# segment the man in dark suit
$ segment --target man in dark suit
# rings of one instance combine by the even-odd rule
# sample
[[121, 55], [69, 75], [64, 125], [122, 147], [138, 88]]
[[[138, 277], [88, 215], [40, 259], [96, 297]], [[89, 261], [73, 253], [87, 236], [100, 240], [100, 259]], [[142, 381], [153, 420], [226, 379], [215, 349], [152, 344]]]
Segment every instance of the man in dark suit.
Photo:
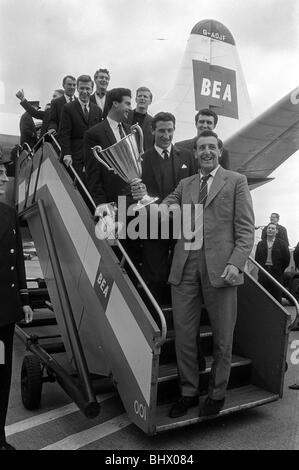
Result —
[[[31, 117], [42, 120], [42, 124], [40, 134], [41, 136], [47, 131], [49, 123], [50, 117], [51, 103], [47, 104], [44, 110], [41, 110], [33, 106], [25, 97], [23, 89], [17, 92], [16, 95], [20, 100], [20, 105], [29, 113]], [[59, 98], [64, 95], [64, 90], [57, 89], [59, 90], [54, 90], [52, 100]]]
[[64, 105], [75, 100], [74, 94], [76, 89], [76, 79], [72, 76], [68, 75], [62, 79], [64, 80], [62, 83], [64, 91], [64, 95], [54, 100], [52, 100], [51, 105], [49, 123], [47, 130], [53, 129], [58, 132], [62, 111]]
[[0, 295], [1, 299], [0, 318], [0, 450], [15, 450], [12, 446], [6, 442], [5, 427], [11, 381], [12, 365], [13, 339], [15, 323], [19, 321], [25, 317], [26, 322], [30, 322], [33, 317], [33, 313], [29, 305], [29, 296], [27, 290], [21, 236], [16, 212], [13, 208], [2, 202], [5, 195], [8, 180], [6, 172], [6, 163], [0, 154], [0, 217], [1, 221], [0, 228]]
[[[31, 148], [33, 148], [35, 144], [36, 144], [38, 140], [37, 133], [37, 129], [33, 120], [32, 116], [26, 111], [21, 117], [20, 122], [20, 144], [22, 145], [26, 142], [28, 143]], [[36, 111], [40, 109], [38, 101], [30, 101], [28, 102]]]
[[139, 87], [136, 92], [136, 109], [130, 110], [127, 118], [126, 123], [130, 125], [138, 124], [142, 128], [144, 140], [143, 145], [145, 151], [153, 146], [154, 141], [152, 131], [152, 116], [148, 114], [148, 108], [152, 101], [152, 94], [150, 90], [146, 87]]
[[[283, 273], [288, 266], [290, 261], [290, 252], [287, 244], [283, 239], [278, 237], [278, 233], [277, 224], [270, 222], [266, 228], [266, 238], [261, 240], [258, 244], [256, 249], [255, 258], [258, 263], [281, 284], [283, 284]], [[258, 280], [262, 286], [266, 288], [277, 301], [281, 302], [282, 290], [274, 284], [262, 271], [259, 271], [258, 276]]]
[[[280, 217], [278, 213], [272, 213], [270, 216], [270, 222], [276, 225], [277, 231], [276, 237], [282, 240], [289, 246], [289, 242], [286, 228], [283, 226], [278, 224], [279, 219]], [[267, 237], [267, 227], [269, 226], [265, 226], [262, 231], [261, 238], [264, 241]]]
[[101, 109], [103, 118], [104, 120], [107, 116], [108, 112], [108, 106], [107, 95], [108, 91], [107, 89], [109, 84], [110, 78], [110, 72], [106, 69], [100, 68], [95, 72], [94, 77], [94, 81], [96, 85], [96, 89], [95, 93], [91, 97], [91, 102], [97, 105]]
[[[201, 309], [204, 302], [208, 312], [212, 329], [214, 346], [213, 351], [213, 362], [210, 377], [208, 397], [200, 407], [200, 417], [219, 413], [224, 404], [227, 385], [230, 373], [233, 334], [237, 313], [237, 286], [243, 283], [243, 270], [254, 243], [254, 217], [251, 198], [246, 177], [235, 172], [223, 169], [219, 164], [218, 136], [213, 131], [204, 131], [196, 140], [196, 154], [199, 170], [198, 174], [182, 180], [173, 193], [166, 197], [161, 205], [162, 217], [164, 212], [167, 217], [167, 208], [175, 208], [183, 218], [182, 235], [176, 244], [169, 278], [172, 288], [172, 299], [177, 361], [181, 388], [181, 398], [171, 407], [170, 416], [176, 418], [187, 413], [188, 408], [196, 406], [198, 402], [198, 388], [199, 384], [197, 338], [200, 322]], [[184, 216], [186, 210], [189, 215], [189, 226], [185, 225], [188, 219]]]
[[[175, 128], [175, 117], [170, 113], [160, 112], [153, 117], [152, 124], [152, 133], [154, 137], [154, 146], [145, 152], [143, 156], [142, 167], [142, 180], [146, 187], [149, 195], [159, 197], [159, 203], [175, 189], [181, 179], [193, 175], [195, 171], [193, 154], [185, 149], [176, 147], [172, 144]], [[171, 237], [167, 239], [161, 239], [161, 232], [157, 239], [147, 239], [143, 241], [142, 256], [142, 271], [143, 277], [158, 302], [164, 303], [166, 300], [166, 286], [170, 265], [170, 258], [173, 246], [175, 242]]]
[[[203, 109], [199, 110], [195, 117], [195, 123], [197, 131], [197, 136], [191, 139], [188, 139], [183, 141], [177, 142], [176, 146], [185, 148], [193, 153], [194, 142], [195, 138], [199, 136], [202, 131], [207, 130], [214, 130], [217, 125], [218, 121], [218, 117], [216, 113], [208, 108]], [[222, 143], [221, 155], [219, 161], [222, 167], [229, 170], [229, 156], [228, 151], [224, 148]]]
[[83, 140], [85, 131], [96, 124], [101, 121], [102, 116], [101, 111], [96, 105], [90, 102], [90, 98], [93, 88], [93, 82], [90, 76], [86, 75], [80, 75], [77, 80], [78, 99], [64, 105], [62, 112], [58, 136], [61, 147], [61, 158], [66, 165], [72, 164], [82, 181], [85, 183], [84, 163]]
[[92, 127], [85, 133], [84, 142], [85, 169], [86, 175], [87, 187], [96, 205], [112, 201], [117, 202], [118, 196], [126, 194], [128, 187], [124, 180], [112, 172], [107, 170], [104, 166], [97, 161], [93, 154], [91, 148], [98, 145], [105, 149], [119, 141], [130, 132], [129, 126], [122, 123], [127, 117], [131, 104], [131, 90], [124, 88], [116, 88], [109, 91], [107, 99], [108, 101], [108, 114], [106, 119]]

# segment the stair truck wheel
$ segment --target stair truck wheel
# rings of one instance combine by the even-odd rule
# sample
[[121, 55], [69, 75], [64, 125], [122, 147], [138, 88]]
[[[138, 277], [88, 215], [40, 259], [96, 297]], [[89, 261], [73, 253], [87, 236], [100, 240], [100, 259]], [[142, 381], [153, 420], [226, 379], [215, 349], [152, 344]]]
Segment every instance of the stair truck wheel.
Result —
[[21, 372], [21, 393], [22, 401], [26, 409], [32, 410], [38, 408], [40, 405], [42, 389], [42, 370], [40, 360], [36, 356], [30, 355], [26, 355], [23, 360]]

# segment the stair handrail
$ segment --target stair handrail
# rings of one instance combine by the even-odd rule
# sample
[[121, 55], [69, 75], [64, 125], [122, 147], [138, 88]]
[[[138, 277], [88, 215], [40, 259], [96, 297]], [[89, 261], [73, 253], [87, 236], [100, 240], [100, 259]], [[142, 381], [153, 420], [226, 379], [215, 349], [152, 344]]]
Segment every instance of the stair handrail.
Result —
[[278, 281], [265, 269], [251, 256], [248, 257], [249, 261], [253, 263], [258, 269], [270, 279], [273, 284], [274, 284], [281, 289], [280, 290], [286, 294], [289, 299], [291, 299], [294, 304], [296, 312], [296, 315], [294, 320], [289, 324], [288, 329], [288, 333], [297, 322], [299, 317], [299, 305], [295, 297]]
[[[157, 312], [161, 322], [161, 338], [157, 341], [157, 345], [161, 345], [166, 341], [167, 331], [167, 326], [165, 317], [161, 308], [158, 303], [154, 297], [129, 256], [120, 241], [116, 237], [115, 241], [118, 247], [137, 279], [140, 284]], [[93, 199], [85, 185], [74, 168], [72, 164], [69, 164], [68, 167], [69, 168], [80, 185], [82, 189], [90, 201], [94, 209], [96, 209], [96, 205]], [[52, 132], [49, 137], [54, 140], [55, 144], [61, 152], [61, 148]]]

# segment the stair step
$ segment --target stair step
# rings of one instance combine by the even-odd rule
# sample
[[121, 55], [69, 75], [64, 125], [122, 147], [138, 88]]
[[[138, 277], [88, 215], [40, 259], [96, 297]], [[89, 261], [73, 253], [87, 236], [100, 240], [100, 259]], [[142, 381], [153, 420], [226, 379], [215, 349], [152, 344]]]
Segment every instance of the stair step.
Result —
[[[212, 333], [211, 326], [209, 325], [204, 325], [200, 326], [200, 337], [203, 338], [212, 337]], [[166, 340], [164, 344], [170, 342], [174, 341], [175, 335], [175, 330], [173, 329], [167, 331], [167, 336]]]
[[[168, 416], [171, 405], [170, 404], [158, 406], [156, 413], [156, 419], [157, 423], [156, 432], [161, 432], [173, 429], [224, 416], [242, 410], [262, 405], [279, 399], [279, 395], [267, 391], [254, 385], [251, 384], [228, 390], [224, 407], [218, 415], [206, 417], [198, 417], [198, 406], [189, 409], [186, 415], [176, 419], [171, 418]], [[205, 397], [201, 397], [200, 400], [202, 403]]]
[[[169, 381], [177, 378], [178, 376], [177, 363], [171, 363], [169, 364], [164, 364], [160, 365], [158, 382], [160, 383]], [[246, 358], [241, 357], [233, 354], [232, 359], [231, 368], [235, 367], [249, 365], [251, 364], [251, 360]], [[206, 370], [198, 373], [201, 375], [210, 372], [213, 360], [213, 356], [206, 356]]]

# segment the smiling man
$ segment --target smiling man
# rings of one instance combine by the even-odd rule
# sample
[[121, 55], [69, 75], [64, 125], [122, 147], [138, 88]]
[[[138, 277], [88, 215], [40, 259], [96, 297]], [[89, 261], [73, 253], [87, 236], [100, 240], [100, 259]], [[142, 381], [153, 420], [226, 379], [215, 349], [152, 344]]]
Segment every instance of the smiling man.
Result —
[[91, 102], [97, 105], [101, 109], [103, 118], [106, 118], [108, 111], [108, 104], [107, 99], [108, 87], [110, 80], [110, 74], [108, 70], [103, 68], [99, 68], [94, 75], [94, 80], [96, 87], [96, 91], [91, 97]]
[[78, 99], [64, 105], [62, 112], [59, 130], [59, 139], [61, 147], [61, 157], [66, 165], [72, 163], [74, 168], [83, 182], [85, 183], [83, 146], [83, 139], [85, 131], [97, 123], [101, 121], [102, 115], [101, 110], [94, 104], [90, 102], [90, 97], [93, 90], [93, 81], [89, 75], [81, 75], [77, 80]]
[[251, 198], [246, 177], [235, 172], [223, 169], [219, 164], [220, 151], [218, 144], [218, 136], [212, 131], [208, 130], [201, 133], [195, 142], [195, 153], [198, 163], [199, 170], [198, 174], [182, 180], [173, 193], [164, 199], [163, 203], [170, 207], [175, 204], [179, 204], [183, 213], [187, 206], [201, 209], [199, 219], [195, 222], [194, 241], [183, 237], [176, 243], [169, 280], [172, 290], [173, 317], [176, 335], [176, 352], [181, 388], [181, 398], [171, 407], [170, 416], [174, 418], [187, 414], [188, 408], [198, 405], [199, 378], [197, 349], [196, 345], [200, 322], [200, 317], [203, 301], [208, 311], [213, 334], [214, 347], [213, 352], [213, 362], [210, 376], [208, 397], [200, 407], [199, 416], [205, 416], [219, 413], [224, 404], [227, 385], [229, 379], [233, 336], [237, 313], [237, 286], [243, 283], [243, 271], [254, 242], [254, 217]]
[[90, 193], [94, 200], [96, 205], [112, 201], [117, 202], [118, 195], [125, 195], [127, 191], [127, 185], [124, 180], [112, 172], [107, 170], [104, 166], [97, 161], [92, 152], [91, 148], [98, 145], [105, 149], [118, 142], [130, 132], [130, 127], [126, 124], [121, 124], [127, 119], [129, 110], [131, 109], [131, 90], [124, 88], [116, 88], [109, 91], [107, 98], [108, 114], [106, 119], [92, 127], [85, 133], [84, 142], [84, 152], [87, 186]]

